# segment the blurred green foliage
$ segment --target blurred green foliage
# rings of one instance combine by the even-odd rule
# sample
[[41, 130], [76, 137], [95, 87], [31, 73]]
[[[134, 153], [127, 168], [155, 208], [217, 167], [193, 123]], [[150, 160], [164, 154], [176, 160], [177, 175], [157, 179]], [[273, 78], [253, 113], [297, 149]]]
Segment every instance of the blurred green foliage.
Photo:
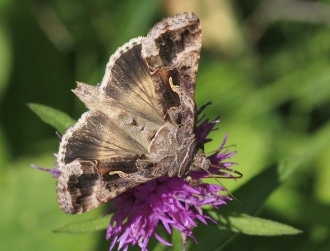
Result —
[[[283, 237], [258, 237], [239, 234], [222, 250], [328, 250], [330, 246], [330, 122], [330, 1], [279, 1], [275, 0], [255, 1], [179, 1], [165, 1], [101, 0], [69, 1], [5, 0], [0, 2], [0, 209], [1, 220], [0, 250], [108, 250], [104, 232], [81, 235], [55, 234], [51, 231], [73, 221], [92, 218], [102, 213], [102, 208], [80, 216], [65, 215], [58, 209], [55, 192], [55, 181], [46, 173], [39, 172], [29, 167], [32, 162], [45, 167], [53, 167], [55, 160], [52, 153], [57, 151], [58, 141], [53, 128], [44, 123], [27, 108], [26, 103], [39, 103], [64, 111], [77, 120], [85, 108], [70, 91], [75, 85], [76, 80], [95, 85], [102, 80], [106, 62], [115, 49], [131, 38], [146, 34], [149, 28], [163, 17], [179, 12], [194, 10], [201, 19], [204, 40], [197, 82], [196, 101], [199, 106], [211, 100], [214, 104], [205, 111], [211, 119], [221, 114], [220, 130], [212, 133], [212, 143], [208, 144], [207, 151], [215, 150], [227, 131], [229, 135], [228, 145], [234, 145], [239, 153], [233, 158], [238, 164], [237, 169], [245, 176], [236, 182], [229, 180], [221, 180], [229, 190], [234, 192], [236, 199], [220, 210], [239, 208], [262, 217], [285, 223], [303, 230], [303, 234]], [[196, 236], [200, 243], [197, 247], [190, 243], [191, 250], [215, 250], [211, 241], [228, 233], [214, 228], [211, 223], [206, 228], [196, 229]]]

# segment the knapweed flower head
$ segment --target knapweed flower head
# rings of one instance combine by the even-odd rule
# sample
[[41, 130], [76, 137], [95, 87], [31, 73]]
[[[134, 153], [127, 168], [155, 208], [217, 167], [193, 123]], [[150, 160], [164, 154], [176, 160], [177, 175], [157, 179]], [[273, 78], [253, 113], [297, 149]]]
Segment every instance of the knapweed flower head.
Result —
[[[208, 170], [190, 171], [189, 178], [177, 177], [170, 177], [166, 176], [155, 179], [129, 190], [112, 200], [112, 205], [109, 211], [113, 213], [110, 223], [107, 230], [106, 238], [111, 241], [110, 250], [115, 250], [116, 243], [118, 250], [127, 250], [130, 245], [138, 245], [142, 251], [148, 251], [147, 246], [149, 241], [153, 236], [160, 242], [168, 246], [172, 245], [159, 235], [155, 229], [161, 225], [169, 235], [174, 229], [179, 231], [182, 237], [184, 248], [188, 237], [197, 241], [193, 233], [193, 228], [196, 227], [198, 222], [206, 224], [210, 221], [215, 223], [216, 221], [204, 213], [202, 207], [206, 205], [209, 205], [215, 208], [225, 204], [231, 198], [219, 193], [226, 189], [219, 184], [209, 184], [202, 182], [202, 179], [210, 176], [225, 175], [222, 171], [235, 164], [227, 160], [237, 152], [230, 152], [224, 148], [227, 138], [227, 134], [218, 150], [208, 157], [212, 164]], [[218, 119], [211, 121], [206, 119], [197, 126], [196, 131], [198, 145], [202, 145], [210, 141], [207, 136], [219, 121]], [[195, 186], [191, 184], [191, 179], [199, 184]]]

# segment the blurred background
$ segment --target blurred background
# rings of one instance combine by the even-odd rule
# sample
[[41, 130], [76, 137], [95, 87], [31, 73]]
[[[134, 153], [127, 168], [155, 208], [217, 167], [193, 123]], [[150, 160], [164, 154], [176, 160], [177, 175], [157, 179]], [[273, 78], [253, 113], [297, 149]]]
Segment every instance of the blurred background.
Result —
[[[200, 1], [196, 0], [167, 1], [153, 0], [138, 1], [128, 0], [91, 0], [78, 1], [56, 0], [0, 0], [0, 7], [0, 241], [0, 250], [109, 250], [104, 231], [81, 235], [53, 234], [53, 230], [66, 224], [102, 214], [104, 208], [79, 216], [65, 215], [57, 206], [54, 180], [47, 174], [30, 168], [31, 162], [44, 167], [54, 167], [55, 159], [53, 155], [58, 149], [58, 139], [53, 128], [45, 124], [27, 107], [26, 103], [39, 103], [64, 111], [77, 120], [85, 109], [70, 90], [75, 87], [75, 80], [95, 85], [102, 80], [106, 63], [116, 49], [131, 38], [146, 34], [153, 24], [164, 17], [187, 11], [193, 11], [200, 17], [203, 34], [203, 44], [197, 81], [196, 102], [200, 106], [210, 101], [214, 102], [205, 112], [211, 118], [221, 115], [220, 129], [211, 134], [213, 142], [208, 144], [207, 151], [217, 148], [228, 131], [229, 135], [228, 145], [234, 146], [239, 153], [232, 159], [240, 165], [234, 167], [245, 175], [242, 179], [223, 181], [230, 191], [234, 191], [269, 166], [284, 161], [299, 160], [300, 164], [286, 181], [277, 188], [260, 208], [259, 216], [289, 224], [304, 231], [301, 235], [281, 237], [261, 237], [238, 235], [222, 250], [330, 250], [330, 42], [330, 1], [258, 0], [249, 1], [209, 0]], [[253, 200], [256, 195], [251, 193], [249, 197]], [[265, 184], [271, 181], [264, 179]]]

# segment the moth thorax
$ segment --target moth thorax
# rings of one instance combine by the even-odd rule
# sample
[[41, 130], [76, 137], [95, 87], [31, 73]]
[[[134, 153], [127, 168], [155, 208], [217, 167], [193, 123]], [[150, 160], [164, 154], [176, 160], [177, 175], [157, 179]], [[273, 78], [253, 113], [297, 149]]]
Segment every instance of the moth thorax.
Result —
[[211, 163], [209, 159], [204, 156], [206, 155], [202, 152], [197, 152], [194, 157], [192, 164], [190, 167], [190, 171], [197, 171], [202, 169], [204, 170], [208, 170]]

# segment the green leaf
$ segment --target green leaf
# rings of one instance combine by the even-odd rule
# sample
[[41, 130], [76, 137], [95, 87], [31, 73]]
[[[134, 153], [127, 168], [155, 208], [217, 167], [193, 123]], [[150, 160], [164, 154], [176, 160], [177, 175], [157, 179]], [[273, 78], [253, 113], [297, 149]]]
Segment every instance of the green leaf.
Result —
[[87, 233], [106, 229], [109, 223], [110, 218], [108, 214], [106, 217], [99, 217], [95, 218], [68, 224], [64, 226], [57, 229], [53, 230], [53, 232], [57, 233], [78, 234]]
[[43, 105], [39, 104], [31, 103], [26, 105], [44, 122], [52, 126], [62, 134], [70, 127], [77, 122], [75, 120], [65, 113], [56, 109]]
[[245, 214], [227, 214], [223, 213], [219, 215], [218, 221], [220, 229], [230, 230], [234, 232], [241, 233], [249, 235], [268, 236], [288, 235], [297, 234], [301, 233], [301, 231], [293, 227], [281, 223], [252, 216]]
[[177, 250], [184, 250], [182, 235], [182, 233], [181, 232], [177, 230], [173, 230], [171, 237], [171, 242], [173, 246], [177, 248]]
[[10, 82], [8, 80], [11, 70], [13, 58], [13, 54], [11, 49], [11, 45], [9, 33], [7, 32], [6, 31], [5, 26], [3, 22], [0, 22], [0, 53], [1, 51], [0, 63], [1, 67], [0, 68], [0, 100], [4, 94], [7, 87]]

